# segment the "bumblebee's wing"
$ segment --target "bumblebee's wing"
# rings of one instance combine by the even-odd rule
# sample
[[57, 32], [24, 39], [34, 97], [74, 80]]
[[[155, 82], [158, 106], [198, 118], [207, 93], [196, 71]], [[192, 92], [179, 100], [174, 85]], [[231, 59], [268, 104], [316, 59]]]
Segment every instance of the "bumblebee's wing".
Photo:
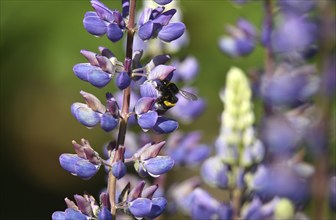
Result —
[[184, 98], [188, 100], [195, 101], [198, 99], [197, 96], [189, 92], [183, 90], [179, 90], [179, 94], [184, 97]]

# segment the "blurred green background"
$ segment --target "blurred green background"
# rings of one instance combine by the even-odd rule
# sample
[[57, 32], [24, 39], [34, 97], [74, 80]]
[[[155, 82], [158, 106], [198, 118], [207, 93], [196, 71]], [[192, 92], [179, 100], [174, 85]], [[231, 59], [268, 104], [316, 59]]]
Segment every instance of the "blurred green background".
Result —
[[[87, 139], [99, 150], [103, 144], [111, 139], [110, 134], [106, 134], [99, 128], [89, 130], [79, 124], [70, 114], [70, 106], [73, 102], [82, 101], [79, 91], [84, 90], [92, 93], [103, 99], [104, 93], [112, 89], [113, 83], [100, 90], [76, 78], [71, 70], [74, 64], [86, 61], [78, 52], [82, 49], [97, 51], [98, 46], [108, 47], [120, 57], [124, 56], [122, 50], [122, 43], [113, 44], [104, 38], [96, 38], [86, 32], [82, 24], [83, 14], [91, 9], [89, 0], [63, 1], [1, 1], [1, 102], [1, 219], [51, 219], [52, 211], [65, 209], [64, 198], [87, 191], [95, 195], [105, 184], [103, 172], [88, 182], [70, 175], [61, 168], [58, 161], [59, 155], [64, 152], [74, 152], [70, 140], [79, 140], [83, 137]], [[200, 129], [204, 131], [204, 142], [211, 144], [218, 134], [220, 112], [223, 108], [218, 96], [219, 89], [224, 85], [225, 75], [231, 65], [237, 65], [245, 70], [263, 65], [263, 52], [260, 47], [248, 58], [233, 61], [221, 54], [217, 46], [220, 35], [224, 34], [224, 23], [234, 23], [239, 16], [246, 17], [259, 27], [261, 23], [262, 9], [260, 2], [254, 2], [244, 5], [244, 10], [230, 1], [182, 0], [181, 4], [185, 23], [191, 36], [188, 51], [199, 60], [201, 71], [194, 84], [199, 90], [199, 94], [207, 100], [208, 105], [205, 113], [192, 124], [180, 127], [185, 130]], [[120, 8], [120, 1], [103, 1], [111, 8]]]

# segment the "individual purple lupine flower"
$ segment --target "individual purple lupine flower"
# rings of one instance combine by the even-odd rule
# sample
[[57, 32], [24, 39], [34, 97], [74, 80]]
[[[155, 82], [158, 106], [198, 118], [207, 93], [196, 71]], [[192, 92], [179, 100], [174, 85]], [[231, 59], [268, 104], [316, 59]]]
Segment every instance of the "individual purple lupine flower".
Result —
[[192, 193], [191, 198], [191, 202], [190, 211], [192, 218], [197, 220], [206, 219], [231, 219], [233, 214], [232, 207], [231, 209], [230, 205], [222, 204], [211, 196], [207, 192], [200, 188], [196, 188]]
[[262, 165], [258, 167], [257, 171], [254, 175], [252, 183], [252, 189], [254, 189], [257, 195], [264, 201], [271, 199], [276, 196], [284, 197], [289, 199], [297, 206], [304, 205], [309, 197], [309, 186], [307, 180], [307, 175], [311, 175], [311, 173], [305, 174], [304, 172], [296, 171], [297, 165], [294, 164], [292, 167], [287, 166], [271, 167]]
[[[185, 30], [184, 34], [180, 37], [178, 39], [174, 40], [168, 44], [164, 42], [163, 42], [158, 38], [151, 39], [150, 41], [144, 41], [137, 35], [134, 36], [133, 50], [143, 50], [146, 57], [147, 56], [154, 56], [158, 54], [165, 53], [173, 54], [179, 51], [189, 43], [189, 38], [187, 30]], [[182, 20], [182, 14], [180, 8], [180, 2], [178, 1], [172, 1], [164, 7], [168, 10], [171, 9], [176, 9], [176, 12], [170, 21], [171, 22], [181, 22]], [[144, 10], [146, 8], [153, 8], [157, 7], [157, 4], [152, 1], [144, 1], [143, 6]]]
[[151, 38], [157, 37], [161, 40], [165, 42], [170, 42], [182, 36], [185, 30], [185, 25], [181, 22], [177, 22], [173, 23], [169, 21], [177, 11], [173, 9], [166, 11], [164, 11], [165, 7], [158, 7], [154, 9], [150, 8], [144, 9], [142, 13], [138, 22], [139, 27], [139, 31], [138, 33], [139, 37], [143, 40], [147, 40]]
[[230, 173], [228, 165], [224, 164], [219, 157], [214, 156], [209, 158], [202, 164], [201, 171], [201, 175], [204, 181], [209, 184], [209, 185], [218, 187], [223, 189], [228, 187], [229, 181]]
[[82, 80], [90, 83], [96, 87], [101, 88], [107, 85], [111, 80], [113, 75], [124, 71], [123, 64], [114, 56], [112, 52], [105, 48], [100, 47], [101, 55], [95, 53], [90, 51], [85, 50], [81, 50], [81, 54], [87, 59], [89, 63], [81, 63], [77, 64], [73, 67], [73, 71], [78, 78]]
[[196, 176], [183, 181], [184, 182], [175, 183], [169, 188], [168, 192], [168, 196], [173, 200], [169, 203], [170, 207], [168, 207], [168, 211], [174, 213], [178, 210], [175, 209], [178, 209], [184, 213], [185, 214], [190, 214], [190, 209], [192, 196], [192, 192], [201, 185], [201, 181], [198, 176]]
[[168, 156], [158, 156], [159, 153], [163, 146], [164, 146], [165, 142], [164, 141], [159, 143], [155, 144], [148, 143], [137, 151], [132, 157], [134, 161], [135, 161], [134, 166], [137, 172], [141, 175], [149, 174], [150, 175], [154, 177], [157, 177], [167, 172], [173, 168], [174, 164], [174, 160]]
[[107, 102], [106, 107], [100, 102], [98, 98], [91, 94], [83, 91], [80, 92], [86, 102], [86, 104], [81, 103], [77, 102], [71, 105], [71, 111], [74, 117], [82, 124], [90, 128], [96, 126], [99, 122], [103, 129], [107, 132], [111, 131], [118, 125], [119, 121], [119, 108], [117, 103], [115, 99], [110, 92], [106, 94], [106, 98]]
[[236, 24], [236, 26], [227, 25], [226, 29], [228, 36], [221, 37], [219, 41], [219, 47], [222, 52], [232, 57], [237, 57], [244, 56], [250, 54], [253, 50], [255, 46], [255, 39], [256, 35], [254, 26], [251, 23], [244, 19], [239, 19]]
[[273, 106], [287, 106], [294, 107], [299, 105], [303, 103], [308, 100], [311, 96], [315, 94], [319, 87], [320, 82], [315, 74], [316, 70], [314, 66], [308, 65], [301, 66], [296, 68], [291, 66], [287, 64], [280, 64], [277, 68], [275, 72], [271, 77], [265, 76], [262, 80], [261, 89], [261, 93], [263, 98], [265, 102]]
[[127, 170], [127, 168], [124, 162], [124, 159], [125, 147], [121, 146], [120, 145], [117, 151], [116, 151], [114, 156], [113, 158], [113, 162], [111, 166], [111, 171], [114, 176], [118, 179], [122, 178], [126, 174]]
[[261, 132], [261, 137], [263, 142], [267, 147], [270, 154], [274, 156], [289, 157], [294, 153], [297, 148], [297, 144], [300, 142], [299, 134], [295, 128], [285, 117], [278, 116], [274, 116], [269, 118], [266, 118], [263, 124]]
[[147, 130], [151, 129], [159, 133], [170, 133], [175, 130], [176, 130], [178, 126], [178, 122], [172, 119], [167, 118], [158, 114], [156, 107], [155, 109], [156, 98], [146, 97], [141, 97], [143, 98], [139, 99], [135, 106], [135, 112], [137, 116], [137, 121], [139, 125], [143, 130]]
[[310, 47], [315, 44], [318, 32], [318, 28], [316, 23], [315, 23], [303, 16], [284, 15], [283, 20], [273, 31], [271, 37], [272, 47], [275, 53], [279, 53], [284, 55], [288, 54], [297, 53], [303, 53]]
[[96, 217], [96, 213], [98, 212], [99, 208], [95, 200], [91, 195], [86, 194], [83, 196], [79, 195], [75, 195], [74, 198], [75, 198], [75, 202], [74, 202], [67, 198], [65, 198], [65, 202], [66, 202], [68, 208], [63, 212], [59, 211], [54, 212], [52, 215], [52, 219], [55, 220], [65, 220], [69, 219], [88, 220]]
[[116, 10], [111, 11], [108, 7], [98, 0], [91, 0], [92, 7], [94, 8], [95, 12], [90, 11], [85, 14], [83, 22], [85, 29], [91, 34], [97, 36], [101, 36], [105, 34], [112, 42], [116, 42], [120, 40], [123, 36], [123, 32], [126, 28], [126, 25], [120, 12]]
[[210, 148], [206, 145], [200, 143], [201, 133], [197, 131], [188, 133], [184, 134], [180, 132], [175, 132], [171, 134], [167, 140], [167, 144], [166, 153], [174, 159], [176, 165], [185, 166], [183, 165], [190, 166], [194, 166], [199, 164], [210, 155]]
[[87, 140], [83, 139], [82, 139], [80, 144], [79, 145], [76, 141], [72, 141], [73, 144], [76, 152], [76, 154], [71, 154], [67, 153], [63, 154], [59, 157], [59, 161], [62, 167], [73, 175], [78, 176], [85, 180], [89, 179], [95, 175], [98, 171], [100, 167], [101, 163], [99, 155], [96, 151], [94, 151]]

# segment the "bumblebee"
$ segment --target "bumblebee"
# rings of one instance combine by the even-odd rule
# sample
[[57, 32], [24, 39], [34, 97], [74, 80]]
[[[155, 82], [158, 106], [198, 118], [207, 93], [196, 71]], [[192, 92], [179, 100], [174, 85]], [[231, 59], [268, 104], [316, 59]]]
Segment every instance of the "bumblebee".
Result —
[[166, 80], [160, 80], [156, 87], [160, 94], [156, 101], [156, 106], [158, 110], [159, 113], [162, 114], [172, 107], [175, 106], [178, 101], [178, 97], [175, 95], [179, 94], [183, 97], [188, 100], [195, 101], [198, 99], [197, 96], [189, 92], [180, 89], [173, 83]]

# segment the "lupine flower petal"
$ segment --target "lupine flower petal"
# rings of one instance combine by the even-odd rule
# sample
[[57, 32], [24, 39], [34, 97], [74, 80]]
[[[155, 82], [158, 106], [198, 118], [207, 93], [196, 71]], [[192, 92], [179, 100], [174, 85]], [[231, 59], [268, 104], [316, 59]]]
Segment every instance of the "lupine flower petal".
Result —
[[154, 23], [151, 21], [149, 21], [147, 22], [139, 28], [139, 32], [138, 33], [139, 37], [143, 40], [147, 40], [151, 38], [153, 36], [154, 28]]
[[113, 57], [116, 57], [112, 51], [105, 47], [99, 46], [98, 48], [102, 56], [107, 57], [109, 59]]
[[105, 34], [107, 30], [107, 22], [102, 21], [97, 15], [97, 14], [93, 12], [89, 12], [85, 14], [83, 21], [84, 28], [91, 34], [97, 36], [101, 36]]
[[148, 216], [151, 210], [152, 206], [152, 201], [146, 198], [137, 198], [137, 199], [131, 202], [129, 207], [128, 210], [136, 217], [144, 217]]
[[61, 154], [59, 158], [60, 166], [61, 164], [62, 168], [71, 173], [75, 173], [75, 165], [78, 161], [84, 159], [82, 158], [81, 158], [75, 154]]
[[98, 68], [93, 66], [88, 63], [79, 63], [81, 64], [77, 64], [73, 67], [73, 71], [78, 78], [84, 81], [88, 81], [88, 73], [95, 69], [100, 69]]
[[106, 31], [107, 36], [112, 42], [116, 42], [120, 40], [123, 36], [123, 32], [122, 29], [116, 24], [112, 23], [107, 26], [107, 33]]
[[163, 197], [152, 198], [152, 207], [150, 212], [148, 216], [146, 216], [153, 219], [155, 218], [162, 214], [163, 210], [164, 211], [167, 204], [167, 200]]
[[156, 157], [158, 155], [165, 144], [166, 143], [165, 141], [161, 141], [161, 142], [154, 144], [146, 145], [140, 150], [139, 154], [140, 160], [144, 161], [145, 160]]
[[159, 187], [156, 183], [155, 185], [150, 186], [144, 189], [141, 194], [141, 197], [146, 198], [147, 198], [151, 199], [156, 191], [156, 189], [157, 191]]
[[99, 212], [98, 215], [98, 220], [113, 220], [113, 217], [110, 211], [104, 206], [103, 206]]
[[103, 71], [113, 74], [115, 73], [115, 67], [112, 63], [109, 58], [102, 55], [96, 55], [96, 59], [99, 65], [99, 66]]
[[120, 160], [112, 164], [112, 172], [114, 176], [118, 179], [123, 178], [121, 177], [125, 176], [126, 172], [127, 172], [127, 168], [125, 164]]
[[88, 81], [93, 85], [99, 88], [101, 88], [107, 85], [111, 80], [111, 75], [105, 72], [100, 69], [95, 69], [88, 73]]
[[210, 148], [208, 146], [204, 145], [200, 145], [193, 148], [193, 149], [189, 151], [187, 155], [185, 155], [186, 157], [185, 161], [186, 159], [187, 164], [194, 165], [198, 164], [209, 156], [210, 152]]
[[154, 19], [153, 20], [154, 23], [157, 23], [163, 26], [167, 25], [173, 16], [176, 12], [176, 9], [171, 9], [167, 11], [166, 11], [163, 13], [159, 15]]
[[138, 22], [138, 25], [141, 26], [148, 22], [152, 13], [152, 10], [154, 9], [150, 8], [145, 8], [142, 12], [142, 13]]
[[205, 191], [199, 188], [197, 188], [192, 192], [191, 199], [190, 209], [191, 211], [191, 215], [193, 219], [211, 219], [213, 215], [214, 216], [218, 215], [218, 212], [220, 207], [220, 203], [212, 197]]
[[90, 93], [84, 92], [86, 91], [81, 90], [80, 93], [85, 100], [86, 103], [88, 107], [95, 111], [102, 113], [106, 112], [106, 108], [100, 101], [97, 97]]
[[171, 2], [173, 1], [171, 0], [154, 0], [157, 4], [161, 5], [165, 5], [170, 3]]
[[131, 79], [128, 74], [127, 72], [123, 71], [119, 73], [116, 78], [116, 84], [119, 89], [122, 90], [128, 87], [131, 83]]
[[140, 93], [142, 97], [150, 97], [157, 98], [159, 96], [159, 92], [158, 91], [152, 83], [148, 81], [144, 82], [141, 86], [140, 84]]
[[185, 25], [181, 22], [178, 22], [174, 23], [170, 23], [162, 28], [158, 35], [158, 36], [161, 40], [166, 42], [170, 42], [177, 39], [178, 38], [182, 36], [185, 30]]
[[236, 43], [236, 48], [239, 55], [242, 56], [250, 54], [254, 49], [255, 47], [255, 42], [254, 44], [253, 40], [249, 39], [237, 39], [235, 43]]
[[172, 119], [166, 118], [162, 116], [160, 117], [158, 117], [157, 121], [154, 127], [152, 128], [157, 132], [163, 134], [170, 133], [174, 131], [178, 128], [178, 122]]
[[100, 165], [95, 165], [87, 160], [83, 159], [78, 161], [77, 161], [75, 165], [75, 171], [76, 172], [72, 173], [80, 177], [85, 180], [87, 180], [94, 176], [98, 171], [100, 167]]
[[151, 70], [157, 66], [160, 65], [165, 64], [168, 60], [169, 62], [170, 56], [165, 54], [166, 55], [158, 55], [153, 58], [146, 66], [149, 70]]
[[90, 202], [85, 198], [81, 195], [76, 194], [75, 196], [74, 194], [74, 198], [76, 202], [76, 204], [79, 210], [84, 214], [88, 216], [92, 215], [92, 210]]
[[97, 14], [100, 18], [101, 19], [109, 22], [113, 22], [114, 20], [113, 12], [104, 4], [101, 2], [97, 0], [91, 0], [92, 7], [94, 8]]
[[109, 113], [104, 113], [101, 118], [100, 124], [104, 131], [105, 130], [107, 132], [111, 131], [117, 126], [119, 121]]
[[89, 217], [83, 214], [79, 211], [75, 210], [71, 208], [67, 208], [65, 211], [65, 220], [72, 220], [76, 219], [77, 220], [88, 220], [89, 218]]
[[52, 220], [65, 220], [65, 212], [59, 211], [55, 211], [52, 215]]
[[149, 111], [153, 106], [153, 103], [154, 105], [156, 99], [151, 97], [143, 97], [141, 98], [140, 98], [137, 102], [135, 106], [135, 112], [137, 115], [142, 114]]
[[144, 167], [148, 173], [152, 176], [157, 176], [165, 173], [172, 169], [174, 165], [174, 161], [171, 157], [167, 156], [157, 156], [157, 157], [149, 159], [145, 161], [144, 162]]
[[225, 188], [228, 186], [228, 182], [229, 180], [228, 176], [229, 171], [225, 164], [221, 161], [219, 157], [211, 157], [205, 161], [202, 166], [201, 171], [201, 175], [205, 182], [206, 181], [209, 185], [214, 185], [221, 188]]
[[155, 18], [162, 13], [165, 9], [165, 7], [158, 7], [152, 10], [151, 18]]
[[224, 53], [230, 55], [228, 56], [234, 57], [238, 56], [239, 53], [238, 53], [235, 41], [233, 38], [229, 37], [221, 37], [219, 41], [219, 47]]
[[140, 115], [138, 115], [138, 124], [139, 124], [141, 128], [145, 129], [149, 129], [153, 128], [153, 127], [156, 123], [158, 119], [158, 113], [154, 111], [149, 111], [146, 113], [144, 113]]
[[99, 114], [94, 111], [88, 107], [87, 106], [79, 107], [75, 107], [77, 106], [75, 102], [71, 107], [73, 115], [79, 122], [85, 126], [89, 127], [93, 127], [99, 123], [100, 122], [100, 118]]
[[97, 54], [93, 52], [86, 50], [82, 50], [80, 51], [81, 55], [82, 55], [86, 58], [91, 65], [95, 66], [99, 66], [99, 64], [96, 58]]
[[129, 8], [130, 4], [129, 0], [122, 0], [122, 17], [125, 18], [129, 15]]
[[167, 78], [176, 68], [172, 66], [164, 65], [159, 65], [157, 66], [151, 70], [148, 76], [148, 80], [152, 80], [157, 79], [163, 80]]

